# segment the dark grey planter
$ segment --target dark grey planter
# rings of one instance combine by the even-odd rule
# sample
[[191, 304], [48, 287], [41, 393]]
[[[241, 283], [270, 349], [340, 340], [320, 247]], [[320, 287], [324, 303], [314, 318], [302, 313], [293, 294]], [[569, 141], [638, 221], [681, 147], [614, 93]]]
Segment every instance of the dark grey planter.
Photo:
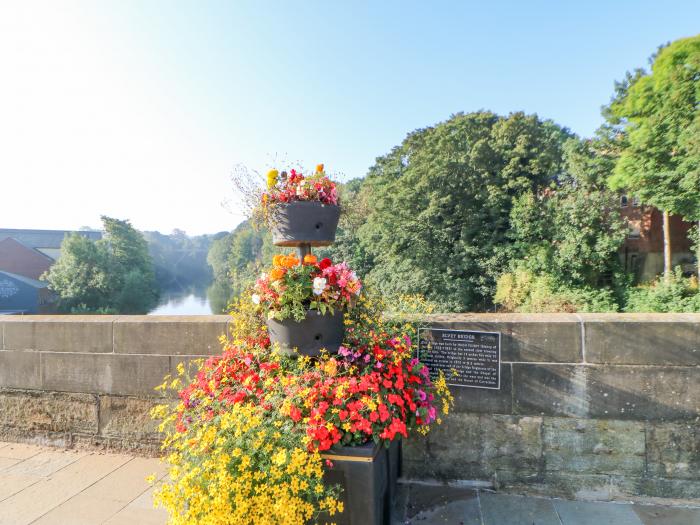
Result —
[[333, 448], [326, 452], [322, 453], [322, 457], [331, 460], [333, 467], [324, 466], [324, 480], [329, 484], [338, 484], [343, 488], [341, 498], [345, 511], [341, 514], [325, 518], [340, 525], [388, 525], [390, 521], [390, 513], [388, 507], [388, 453], [383, 444], [370, 443], [362, 446]]
[[397, 495], [398, 489], [398, 480], [401, 475], [402, 449], [402, 442], [400, 438], [391, 441], [389, 448], [385, 451], [387, 452], [388, 482], [386, 508], [387, 512], [391, 510]]
[[294, 247], [306, 244], [312, 246], [325, 246], [334, 243], [340, 212], [340, 206], [326, 205], [319, 202], [297, 201], [287, 203], [281, 203], [274, 207], [271, 219], [271, 232], [274, 245]]
[[267, 319], [268, 334], [272, 343], [279, 343], [283, 350], [290, 351], [296, 348], [300, 354], [310, 356], [318, 356], [322, 347], [332, 353], [336, 352], [343, 341], [344, 335], [344, 316], [342, 311], [336, 310], [334, 314], [327, 313], [323, 315], [316, 310], [308, 310], [304, 320], [300, 322], [290, 319], [280, 321], [273, 319]]

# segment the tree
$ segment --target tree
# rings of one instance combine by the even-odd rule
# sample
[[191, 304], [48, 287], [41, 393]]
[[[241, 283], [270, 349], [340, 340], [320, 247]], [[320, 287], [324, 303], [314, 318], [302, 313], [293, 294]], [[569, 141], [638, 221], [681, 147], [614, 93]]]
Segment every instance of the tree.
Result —
[[619, 149], [619, 158], [609, 182], [612, 188], [629, 190], [639, 197], [641, 201], [656, 207], [663, 212], [664, 249], [664, 276], [667, 281], [671, 279], [671, 250], [669, 214], [678, 214], [690, 220], [700, 221], [700, 147], [698, 143], [700, 132], [700, 35], [676, 41], [660, 49], [652, 59], [651, 71], [638, 70], [628, 74], [623, 82], [616, 84], [616, 94], [604, 112], [609, 122]]
[[566, 129], [532, 115], [517, 113], [504, 117], [488, 112], [457, 115], [438, 125], [413, 132], [387, 155], [377, 159], [360, 191], [367, 203], [365, 220], [358, 229], [358, 249], [370, 270], [366, 279], [384, 294], [416, 293], [436, 302], [444, 309], [464, 310], [489, 308], [495, 288], [496, 278], [507, 269], [513, 246], [508, 236], [511, 209], [515, 200], [524, 193], [536, 193], [556, 179], [562, 169], [562, 144], [570, 135]]
[[92, 241], [77, 234], [68, 235], [61, 246], [61, 256], [45, 276], [50, 288], [58, 294], [60, 308], [64, 311], [71, 311], [127, 313], [146, 313], [157, 303], [158, 295], [151, 261], [145, 239], [129, 222], [103, 216], [104, 239]]
[[495, 301], [510, 310], [525, 311], [586, 311], [617, 310], [620, 297], [614, 297], [617, 290], [613, 285], [622, 273], [617, 253], [626, 235], [625, 223], [619, 215], [617, 195], [606, 187], [606, 180], [613, 168], [613, 159], [597, 150], [600, 145], [597, 141], [588, 140], [584, 141], [574, 138], [564, 145], [564, 163], [566, 170], [553, 185], [537, 193], [526, 192], [516, 199], [511, 212], [511, 229], [509, 235], [514, 247], [510, 270], [498, 279]]

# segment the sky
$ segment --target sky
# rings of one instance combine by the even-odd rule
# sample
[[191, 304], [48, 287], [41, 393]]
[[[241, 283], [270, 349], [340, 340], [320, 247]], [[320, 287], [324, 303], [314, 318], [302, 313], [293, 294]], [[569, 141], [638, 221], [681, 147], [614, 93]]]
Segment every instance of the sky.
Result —
[[389, 152], [413, 130], [444, 121], [455, 113], [487, 109], [502, 114], [520, 110], [551, 119], [582, 136], [590, 136], [601, 123], [600, 111], [627, 70], [647, 66], [647, 60], [660, 44], [700, 32], [700, 1], [458, 1], [170, 1], [160, 0], [68, 1], [0, 0], [0, 228], [76, 229], [84, 226], [99, 227], [101, 214], [130, 220], [137, 229], [168, 232], [176, 228], [195, 234], [232, 230], [244, 217], [230, 179], [236, 165], [259, 171], [296, 164], [310, 168], [321, 162], [342, 181], [364, 176], [376, 158]]

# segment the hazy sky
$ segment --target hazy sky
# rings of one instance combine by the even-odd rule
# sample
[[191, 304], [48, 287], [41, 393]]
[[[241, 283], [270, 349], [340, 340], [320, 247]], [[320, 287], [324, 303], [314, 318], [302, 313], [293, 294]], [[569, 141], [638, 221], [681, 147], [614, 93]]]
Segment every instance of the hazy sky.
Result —
[[501, 113], [522, 110], [552, 119], [582, 135], [590, 135], [601, 122], [599, 108], [610, 99], [614, 81], [636, 66], [643, 66], [659, 44], [700, 31], [700, 1], [478, 1], [369, 2], [311, 1], [86, 1], [0, 1], [0, 227], [73, 229], [84, 225], [99, 226], [100, 214], [130, 219], [138, 229], [168, 231], [178, 227], [192, 234], [231, 230], [241, 219], [240, 213], [223, 209], [221, 202], [232, 197], [230, 170], [239, 163], [264, 171], [278, 158], [299, 159], [308, 167], [320, 162], [347, 178], [363, 176], [376, 157], [386, 153], [412, 130], [442, 121], [455, 112], [488, 109]]

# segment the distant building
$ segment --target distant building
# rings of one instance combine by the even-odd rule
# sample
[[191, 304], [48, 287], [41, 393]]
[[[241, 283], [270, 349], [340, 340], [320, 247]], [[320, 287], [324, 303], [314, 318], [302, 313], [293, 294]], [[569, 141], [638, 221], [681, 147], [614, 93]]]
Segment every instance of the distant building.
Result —
[[48, 313], [52, 311], [55, 300], [54, 294], [49, 291], [47, 283], [45, 282], [9, 272], [0, 271], [0, 314], [31, 314]]
[[92, 240], [102, 239], [102, 233], [93, 231], [38, 230], [20, 229], [0, 229], [0, 313], [41, 313], [50, 312], [55, 299], [44, 282], [39, 279], [60, 256], [62, 243], [67, 234], [76, 233]]
[[[654, 207], [641, 205], [637, 199], [622, 195], [620, 199], [620, 215], [627, 220], [629, 228], [628, 236], [620, 250], [620, 256], [626, 270], [634, 275], [638, 281], [650, 281], [663, 272], [664, 267], [663, 254], [663, 213]], [[691, 274], [695, 268], [695, 257], [691, 250], [692, 243], [689, 237], [689, 231], [694, 224], [684, 221], [681, 217], [671, 215], [670, 220], [670, 231], [673, 267], [680, 266], [685, 274]]]

